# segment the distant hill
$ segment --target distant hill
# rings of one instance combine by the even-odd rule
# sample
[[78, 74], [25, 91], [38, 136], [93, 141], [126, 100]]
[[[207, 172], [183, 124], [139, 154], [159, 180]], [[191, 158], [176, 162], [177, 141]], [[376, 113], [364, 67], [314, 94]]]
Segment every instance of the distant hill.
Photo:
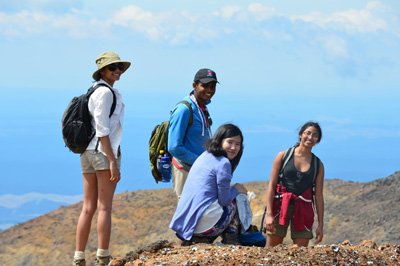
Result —
[[[388, 177], [365, 183], [343, 181], [337, 179], [325, 181], [324, 189], [325, 201], [325, 237], [323, 243], [327, 244], [340, 243], [347, 239], [352, 243], [358, 243], [366, 239], [381, 243], [400, 244], [400, 171]], [[70, 265], [75, 243], [75, 227], [82, 203], [78, 203], [70, 206], [63, 207], [25, 223], [17, 225], [7, 230], [0, 232], [0, 265], [61, 265]], [[174, 234], [168, 227], [171, 218], [176, 206], [176, 197], [170, 188], [159, 190], [144, 190], [122, 193], [115, 196], [113, 216], [113, 224], [111, 244], [111, 251], [114, 256], [124, 257], [126, 253], [161, 239], [176, 241]], [[254, 216], [253, 223], [259, 227], [264, 206], [264, 200], [267, 182], [255, 182], [245, 184], [248, 188], [256, 193], [257, 197], [251, 202]], [[88, 262], [93, 260], [97, 245], [96, 225], [94, 221], [87, 249]]]

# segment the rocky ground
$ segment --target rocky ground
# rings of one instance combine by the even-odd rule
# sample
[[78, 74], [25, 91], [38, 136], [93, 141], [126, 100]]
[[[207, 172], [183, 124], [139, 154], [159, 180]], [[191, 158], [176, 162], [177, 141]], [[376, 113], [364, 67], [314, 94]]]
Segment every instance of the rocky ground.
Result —
[[[322, 245], [304, 249], [292, 247], [289, 236], [284, 241], [284, 245], [271, 249], [264, 249], [218, 245], [197, 245], [189, 247], [180, 247], [173, 243], [177, 239], [174, 233], [168, 226], [176, 207], [176, 196], [171, 189], [129, 191], [115, 195], [113, 206], [113, 222], [111, 238], [111, 255], [120, 258], [115, 265], [219, 265], [223, 262], [226, 266], [233, 265], [319, 265], [399, 265], [400, 222], [400, 171], [388, 177], [365, 183], [350, 182], [337, 179], [327, 179], [324, 185], [325, 209], [324, 236]], [[82, 202], [65, 206], [32, 220], [14, 226], [0, 233], [0, 266], [54, 265], [61, 266], [70, 266], [75, 247], [75, 229], [82, 206]], [[259, 226], [264, 211], [267, 182], [253, 182], [245, 184], [249, 191], [254, 191], [257, 196], [251, 203], [253, 214], [253, 224]], [[97, 249], [96, 214], [95, 216], [86, 250], [86, 259], [89, 265], [93, 265]], [[162, 239], [170, 242], [156, 242]], [[350, 240], [352, 244], [343, 241]], [[338, 244], [338, 251], [334, 244]], [[384, 245], [389, 242], [393, 245]], [[315, 245], [311, 241], [310, 246]], [[362, 242], [366, 239], [372, 240]]]
[[246, 247], [242, 246], [215, 244], [198, 244], [190, 246], [182, 246], [166, 241], [158, 241], [144, 248], [130, 252], [123, 258], [115, 258], [111, 265], [116, 266], [174, 265], [256, 265], [260, 266], [265, 265], [400, 265], [400, 245], [393, 245], [389, 244], [379, 245], [372, 241], [366, 240], [357, 245], [353, 245], [349, 241], [345, 241], [337, 245], [321, 245], [311, 246], [307, 248], [294, 245], [281, 245], [271, 248]]

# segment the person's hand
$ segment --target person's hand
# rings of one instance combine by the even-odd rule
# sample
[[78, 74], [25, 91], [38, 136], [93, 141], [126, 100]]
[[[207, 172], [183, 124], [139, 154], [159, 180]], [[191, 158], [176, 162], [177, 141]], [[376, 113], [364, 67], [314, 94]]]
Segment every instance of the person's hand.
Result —
[[115, 183], [119, 182], [121, 178], [120, 174], [120, 170], [116, 161], [112, 161], [110, 164], [110, 174], [111, 172], [110, 181], [114, 183]]
[[275, 233], [276, 227], [275, 229], [274, 219], [275, 221], [273, 214], [266, 214], [264, 220], [264, 234], [267, 230], [268, 231], [272, 233]]
[[317, 228], [316, 227], [316, 232], [315, 241], [317, 244], [321, 242], [323, 238], [323, 226], [319, 224]]
[[239, 183], [235, 184], [235, 188], [237, 189], [239, 193], [247, 194], [247, 190], [245, 186], [241, 184], [237, 184]]

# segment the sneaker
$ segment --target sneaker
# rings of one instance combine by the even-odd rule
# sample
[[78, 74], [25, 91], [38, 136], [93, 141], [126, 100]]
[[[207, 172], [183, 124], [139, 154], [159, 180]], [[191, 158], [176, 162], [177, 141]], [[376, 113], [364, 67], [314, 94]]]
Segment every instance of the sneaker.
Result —
[[74, 266], [86, 266], [86, 262], [85, 259], [80, 259], [82, 260], [74, 260], [72, 264]]
[[195, 243], [201, 243], [212, 244], [214, 241], [216, 237], [210, 236], [192, 236], [191, 241]]
[[255, 225], [250, 225], [250, 227], [245, 231], [248, 232], [258, 232], [259, 230], [257, 226]]
[[181, 243], [181, 246], [188, 246], [193, 245], [193, 241], [189, 240], [185, 240], [181, 241], [180, 245]]
[[224, 244], [233, 245], [239, 245], [238, 238], [238, 234], [236, 233], [228, 233], [226, 232], [221, 235], [222, 239], [222, 241], [220, 241]]
[[108, 256], [104, 257], [96, 257], [95, 264], [97, 266], [107, 266], [109, 265], [112, 258], [111, 256]]
[[189, 246], [194, 244], [203, 243], [208, 244], [212, 244], [216, 238], [217, 237], [212, 236], [206, 237], [208, 236], [191, 236], [193, 237], [189, 240], [185, 240], [181, 241], [181, 246]]

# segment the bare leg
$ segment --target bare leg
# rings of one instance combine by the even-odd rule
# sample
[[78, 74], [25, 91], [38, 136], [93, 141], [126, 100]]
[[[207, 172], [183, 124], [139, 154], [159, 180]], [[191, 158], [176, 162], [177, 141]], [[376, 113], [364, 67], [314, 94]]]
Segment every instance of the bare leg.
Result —
[[98, 182], [98, 220], [97, 224], [98, 238], [98, 248], [103, 249], [108, 249], [109, 247], [111, 231], [111, 221], [112, 203], [114, 194], [116, 187], [116, 183], [110, 181], [111, 174], [109, 170], [102, 170], [100, 171], [96, 171]]
[[293, 239], [294, 244], [297, 244], [299, 246], [307, 247], [309, 242], [309, 239], [305, 238], [295, 238], [297, 239]]
[[269, 235], [267, 235], [267, 247], [273, 247], [277, 245], [282, 244], [283, 240], [283, 237], [279, 236]]
[[97, 207], [97, 179], [95, 174], [83, 174], [83, 183], [84, 193], [83, 206], [78, 220], [76, 232], [76, 251], [84, 251], [87, 243], [90, 231], [92, 219]]
[[279, 244], [282, 244], [284, 237], [282, 237], [274, 235], [267, 235], [267, 245], [265, 246], [270, 247], [271, 247], [275, 246]]

